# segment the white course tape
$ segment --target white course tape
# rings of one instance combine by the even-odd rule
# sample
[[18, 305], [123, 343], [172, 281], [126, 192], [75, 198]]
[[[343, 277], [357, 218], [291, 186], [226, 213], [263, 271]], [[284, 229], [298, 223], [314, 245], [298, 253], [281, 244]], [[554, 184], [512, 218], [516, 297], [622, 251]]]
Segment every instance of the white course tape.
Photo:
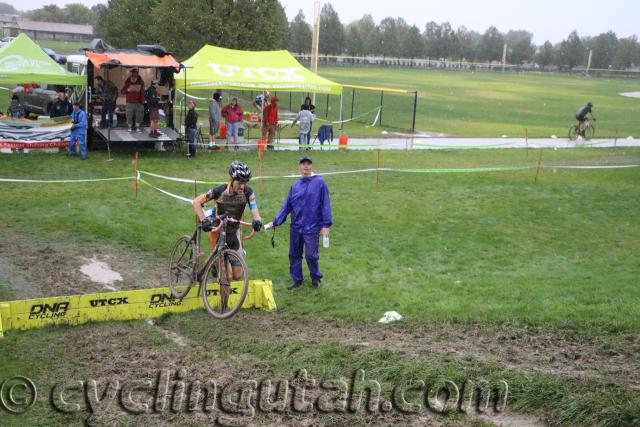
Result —
[[577, 165], [576, 166], [572, 165], [564, 165], [554, 166], [550, 165], [544, 166], [545, 168], [564, 169], [612, 169], [627, 168], [631, 168], [640, 167], [640, 165], [629, 164], [631, 165], [597, 165], [591, 166], [587, 165], [583, 166]]
[[191, 204], [193, 200], [193, 199], [186, 198], [169, 192], [167, 191], [154, 186], [146, 181], [140, 177], [139, 182], [140, 182], [151, 187], [164, 194], [174, 198]]
[[125, 180], [130, 180], [135, 178], [133, 177], [117, 177], [113, 178], [103, 178], [93, 179], [59, 180], [61, 179], [53, 180], [27, 179], [1, 178], [0, 177], [0, 182], [28, 183], [73, 183], [96, 182], [108, 181]]
[[138, 174], [143, 174], [163, 179], [177, 182], [188, 183], [209, 184], [210, 182], [201, 181], [197, 180], [181, 178], [173, 177], [166, 176], [140, 170]]

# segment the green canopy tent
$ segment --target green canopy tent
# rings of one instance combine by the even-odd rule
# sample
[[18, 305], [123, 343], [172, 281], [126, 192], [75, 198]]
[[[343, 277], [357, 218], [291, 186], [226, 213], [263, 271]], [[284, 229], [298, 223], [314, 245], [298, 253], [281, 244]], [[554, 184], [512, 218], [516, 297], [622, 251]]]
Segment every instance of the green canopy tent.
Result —
[[82, 86], [86, 84], [86, 77], [75, 74], [68, 71], [61, 65], [57, 63], [52, 59], [34, 42], [26, 35], [26, 34], [22, 33], [10, 43], [0, 48], [0, 83], [9, 84], [40, 83], [67, 85], [80, 85]]
[[185, 89], [215, 89], [266, 90], [297, 92], [311, 92], [338, 95], [342, 95], [342, 86], [336, 83], [321, 77], [305, 68], [286, 50], [274, 51], [245, 51], [222, 48], [209, 45], [205, 45], [194, 55], [183, 62], [184, 67], [176, 77], [176, 81], [184, 81]]

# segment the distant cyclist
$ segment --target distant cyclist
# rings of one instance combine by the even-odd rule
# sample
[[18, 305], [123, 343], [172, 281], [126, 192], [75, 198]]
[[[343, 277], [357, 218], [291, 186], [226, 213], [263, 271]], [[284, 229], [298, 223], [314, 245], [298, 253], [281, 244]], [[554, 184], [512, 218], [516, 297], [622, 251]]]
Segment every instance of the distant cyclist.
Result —
[[[229, 167], [229, 178], [228, 183], [217, 186], [202, 194], [193, 200], [194, 210], [202, 225], [202, 231], [211, 232], [215, 225], [210, 218], [206, 217], [203, 208], [206, 203], [213, 200], [216, 204], [216, 212], [218, 216], [225, 214], [233, 219], [240, 220], [248, 203], [253, 219], [252, 223], [254, 231], [258, 232], [263, 227], [254, 192], [247, 184], [250, 180], [252, 175], [251, 171], [245, 163], [235, 160]], [[240, 241], [240, 224], [231, 222], [227, 226], [226, 242], [228, 247], [237, 252], [239, 256], [244, 257]], [[212, 247], [217, 243], [218, 234], [209, 233], [209, 241]], [[238, 276], [234, 268], [234, 277]]]
[[581, 135], [584, 136], [584, 131], [587, 125], [588, 117], [586, 116], [590, 115], [593, 120], [596, 120], [592, 112], [593, 103], [589, 101], [586, 105], [578, 109], [575, 116], [578, 121], [578, 125]]

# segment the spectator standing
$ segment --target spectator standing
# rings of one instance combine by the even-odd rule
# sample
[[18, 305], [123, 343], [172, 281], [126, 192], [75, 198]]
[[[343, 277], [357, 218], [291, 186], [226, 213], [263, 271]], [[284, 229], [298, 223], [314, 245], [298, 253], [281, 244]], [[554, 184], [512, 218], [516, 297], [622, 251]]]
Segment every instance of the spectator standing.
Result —
[[130, 76], [125, 81], [123, 88], [121, 89], [121, 93], [126, 96], [126, 118], [129, 132], [133, 132], [135, 131], [142, 132], [141, 126], [144, 114], [144, 83], [142, 79], [138, 74], [138, 70], [134, 68], [130, 72]]
[[7, 115], [14, 119], [21, 119], [26, 117], [26, 112], [23, 106], [20, 102], [18, 95], [14, 94], [11, 99], [10, 105], [7, 110]]
[[302, 104], [300, 109], [302, 110], [302, 107], [306, 105], [308, 110], [312, 113], [313, 117], [309, 127], [309, 129], [307, 137], [307, 141], [310, 141], [312, 126], [313, 121], [315, 118], [315, 106], [312, 102], [312, 99], [308, 96], [304, 99], [304, 104]]
[[102, 99], [101, 118], [100, 127], [102, 128], [113, 127], [113, 115], [115, 110], [118, 94], [118, 90], [114, 83], [109, 80], [105, 80], [100, 76], [96, 76], [95, 79], [96, 94]]
[[265, 107], [263, 112], [262, 129], [262, 139], [268, 138], [268, 143], [267, 147], [270, 149], [274, 149], [273, 143], [278, 123], [278, 109], [277, 105], [279, 100], [275, 95], [271, 100], [270, 104]]
[[227, 145], [229, 145], [232, 137], [233, 137], [233, 142], [236, 146], [235, 148], [237, 151], [238, 137], [238, 128], [242, 125], [244, 117], [244, 113], [240, 105], [239, 105], [236, 97], [232, 98], [232, 102], [223, 108], [221, 114], [225, 119], [227, 123]]
[[291, 214], [289, 258], [290, 262], [290, 273], [293, 283], [287, 288], [291, 290], [297, 288], [303, 283], [302, 258], [304, 252], [314, 288], [319, 288], [323, 275], [319, 269], [319, 236], [321, 232], [327, 246], [332, 220], [330, 200], [328, 187], [322, 177], [313, 173], [312, 160], [306, 156], [299, 160], [299, 169], [302, 176], [292, 185], [279, 213], [267, 227], [278, 226], [284, 222], [289, 214]]
[[220, 93], [216, 92], [213, 94], [213, 98], [209, 106], [209, 148], [213, 148], [215, 141], [215, 137], [219, 130], [221, 119], [221, 104]]
[[157, 89], [158, 80], [154, 79], [149, 87], [145, 92], [145, 98], [147, 106], [149, 113], [150, 125], [150, 129], [149, 136], [155, 138], [160, 136], [159, 127], [159, 118], [160, 100]]
[[301, 150], [303, 145], [309, 145], [310, 141], [310, 132], [311, 126], [314, 116], [309, 109], [309, 106], [305, 104], [301, 105], [301, 110], [292, 124], [292, 126], [298, 123], [300, 127], [299, 138], [299, 143], [301, 146]]
[[185, 128], [186, 136], [188, 144], [188, 156], [191, 158], [195, 157], [196, 153], [196, 148], [195, 141], [196, 133], [198, 129], [198, 115], [195, 109], [197, 105], [195, 101], [191, 100], [188, 105], [189, 105], [189, 110], [188, 110], [185, 122]]
[[257, 95], [253, 102], [253, 105], [256, 109], [258, 113], [262, 113], [264, 109], [268, 104], [271, 93], [268, 91], [264, 91], [264, 92]]
[[72, 121], [70, 140], [68, 150], [68, 155], [72, 157], [76, 156], [76, 150], [75, 145], [76, 141], [80, 147], [80, 152], [82, 160], [87, 160], [86, 132], [88, 127], [88, 120], [87, 113], [80, 108], [80, 102], [74, 102], [73, 107], [73, 111], [71, 115]]
[[58, 92], [58, 98], [51, 105], [49, 112], [49, 116], [52, 118], [57, 117], [72, 116], [73, 108], [67, 97], [64, 89], [60, 89]]

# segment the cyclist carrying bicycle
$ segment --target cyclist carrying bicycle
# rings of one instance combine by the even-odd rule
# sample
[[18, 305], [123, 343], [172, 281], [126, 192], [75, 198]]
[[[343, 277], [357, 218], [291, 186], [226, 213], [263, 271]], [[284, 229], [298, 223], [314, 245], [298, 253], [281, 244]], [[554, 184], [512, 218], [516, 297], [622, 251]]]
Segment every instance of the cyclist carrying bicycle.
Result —
[[592, 109], [593, 105], [592, 102], [588, 102], [586, 105], [578, 109], [575, 116], [578, 121], [578, 127], [582, 136], [584, 136], [584, 131], [587, 125], [586, 124], [588, 120], [587, 115], [591, 115], [591, 117], [595, 122], [595, 117], [593, 116]]
[[[250, 168], [244, 163], [236, 160], [229, 166], [229, 179], [227, 183], [212, 188], [208, 191], [200, 195], [193, 200], [193, 208], [201, 224], [202, 231], [209, 232], [208, 238], [211, 246], [215, 247], [219, 235], [210, 232], [218, 224], [213, 224], [210, 218], [206, 217], [203, 207], [206, 203], [212, 200], [216, 202], [216, 214], [220, 216], [225, 215], [236, 220], [240, 220], [248, 203], [253, 218], [252, 227], [257, 233], [262, 227], [262, 222], [253, 190], [247, 184], [252, 176]], [[229, 222], [227, 226], [226, 243], [229, 248], [237, 252], [238, 256], [244, 258], [240, 239], [239, 223]], [[235, 280], [241, 272], [233, 266]]]

